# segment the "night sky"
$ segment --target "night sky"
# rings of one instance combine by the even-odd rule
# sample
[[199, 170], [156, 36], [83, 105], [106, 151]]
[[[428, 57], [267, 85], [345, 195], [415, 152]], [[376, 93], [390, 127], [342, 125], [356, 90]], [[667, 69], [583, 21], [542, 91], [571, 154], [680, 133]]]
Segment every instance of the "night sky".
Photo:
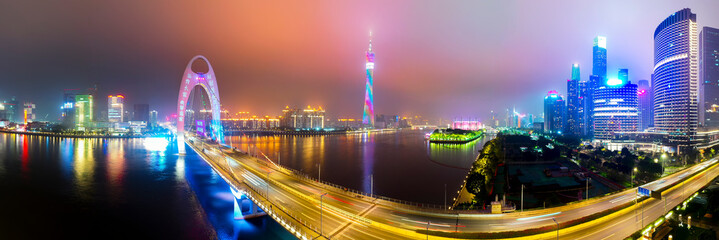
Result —
[[364, 64], [369, 32], [373, 31], [373, 48], [376, 54], [375, 85], [375, 113], [382, 114], [419, 115], [448, 118], [488, 116], [490, 110], [501, 111], [515, 105], [519, 112], [541, 113], [543, 95], [554, 88], [566, 96], [566, 82], [574, 62], [581, 64], [582, 80], [586, 80], [591, 72], [591, 52], [593, 37], [604, 34], [608, 40], [608, 76], [615, 76], [619, 68], [629, 68], [630, 81], [649, 79], [653, 66], [653, 33], [658, 24], [675, 11], [688, 7], [696, 14], [699, 26], [719, 27], [719, 1], [338, 1], [160, 1], [134, 0], [112, 1], [49, 1], [1, 1], [0, 7], [0, 100], [16, 96], [19, 100], [36, 102], [41, 121], [47, 113], [52, 121], [59, 116], [63, 89], [86, 88], [98, 84], [100, 104], [106, 104], [108, 94], [123, 94], [127, 96], [127, 104], [148, 103], [163, 116], [174, 113], [181, 75], [192, 56], [200, 54], [208, 57], [216, 73], [223, 107], [233, 112], [249, 111], [258, 115], [278, 115], [284, 106], [322, 105], [331, 117], [361, 118], [364, 96]]

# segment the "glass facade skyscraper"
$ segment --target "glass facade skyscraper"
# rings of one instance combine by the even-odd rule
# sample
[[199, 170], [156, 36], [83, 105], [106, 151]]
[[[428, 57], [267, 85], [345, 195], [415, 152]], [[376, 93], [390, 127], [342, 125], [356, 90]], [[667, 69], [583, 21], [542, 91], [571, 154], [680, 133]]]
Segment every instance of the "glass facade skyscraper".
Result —
[[637, 86], [630, 82], [619, 79], [609, 79], [601, 86], [595, 89], [595, 104], [594, 115], [595, 119], [594, 138], [600, 140], [610, 140], [615, 132], [630, 132], [637, 131], [638, 121], [639, 121], [638, 110]]
[[93, 95], [75, 95], [75, 108], [74, 106], [75, 114], [75, 120], [76, 130], [83, 131], [90, 127], [93, 121]]
[[697, 131], [698, 119], [698, 38], [696, 16], [687, 8], [674, 13], [659, 24], [654, 33], [654, 73], [652, 85], [654, 96], [654, 123], [657, 131], [666, 132], [675, 136], [691, 136]]
[[638, 83], [637, 92], [639, 104], [639, 122], [638, 131], [642, 131], [648, 128], [653, 125], [652, 96], [652, 90], [649, 84], [649, 80], [639, 80]]
[[699, 35], [699, 63], [700, 93], [701, 97], [700, 106], [704, 108], [699, 112], [700, 116], [700, 120], [704, 126], [710, 129], [719, 129], [719, 29], [708, 27], [704, 27]]
[[598, 36], [594, 38], [593, 53], [593, 64], [592, 75], [596, 75], [602, 78], [606, 78], [607, 68], [607, 51], [606, 47], [607, 41], [606, 37], [602, 36]]
[[112, 95], [108, 96], [108, 121], [112, 123], [115, 123], [124, 122], [123, 116], [124, 110], [124, 96], [122, 95]]
[[580, 110], [582, 109], [582, 104], [580, 94], [579, 84], [580, 80], [580, 70], [579, 65], [575, 63], [572, 66], [572, 72], [571, 79], [567, 79], [567, 119], [566, 134], [577, 136], [582, 136], [582, 122], [583, 118], [580, 114]]
[[547, 96], [545, 96], [544, 103], [544, 116], [545, 114], [544, 128], [545, 132], [561, 134], [564, 129], [566, 110], [565, 102], [561, 95], [557, 91], [553, 90], [548, 92]]
[[592, 51], [593, 60], [592, 65], [592, 74], [585, 86], [587, 88], [582, 90], [587, 94], [582, 96], [584, 103], [584, 122], [586, 135], [591, 137], [594, 133], [595, 121], [594, 117], [595, 99], [594, 101], [595, 93], [595, 89], [602, 85], [606, 81], [607, 65], [607, 39], [603, 36], [596, 36], [594, 40]]

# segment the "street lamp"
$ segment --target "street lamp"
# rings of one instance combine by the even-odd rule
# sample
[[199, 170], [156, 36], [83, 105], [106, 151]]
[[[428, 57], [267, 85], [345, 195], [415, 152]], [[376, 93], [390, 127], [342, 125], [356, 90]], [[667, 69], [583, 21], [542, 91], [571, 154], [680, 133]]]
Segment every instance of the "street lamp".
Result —
[[270, 177], [270, 173], [273, 172], [268, 170], [267, 175], [266, 191], [266, 194], [269, 201], [269, 191]]
[[665, 170], [665, 166], [664, 166], [667, 159], [667, 154], [665, 153], [663, 154], [662, 155], [662, 163], [661, 161], [662, 169], [662, 175], [664, 174]]
[[630, 177], [631, 186], [633, 189], [633, 183], [634, 185], [633, 181], [634, 177], [634, 172], [636, 172], [639, 170], [635, 167], [631, 173], [629, 174], [631, 174]]
[[321, 213], [320, 220], [321, 224], [320, 229], [320, 234], [322, 237], [323, 233], [323, 226], [322, 222], [323, 218], [323, 197], [329, 193], [325, 193], [321, 195], [320, 198], [321, 205], [319, 206], [321, 207], [320, 212]]
[[523, 212], [523, 194], [524, 184], [522, 184], [521, 187], [521, 206], [520, 204], [521, 208], [521, 212]]
[[558, 223], [554, 217], [552, 219], [555, 223], [557, 226], [557, 240], [559, 239], [559, 227]]

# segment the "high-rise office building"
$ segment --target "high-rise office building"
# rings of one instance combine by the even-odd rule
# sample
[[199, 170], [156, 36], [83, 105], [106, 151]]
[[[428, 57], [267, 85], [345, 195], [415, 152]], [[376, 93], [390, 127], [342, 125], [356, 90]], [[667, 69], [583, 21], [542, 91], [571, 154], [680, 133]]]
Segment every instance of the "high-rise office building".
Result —
[[595, 104], [594, 113], [594, 138], [600, 140], [610, 140], [615, 132], [633, 132], [637, 131], [639, 119], [638, 112], [638, 104], [637, 85], [630, 82], [616, 78], [614, 79], [609, 79], [601, 86], [595, 89], [595, 93], [594, 100]]
[[708, 27], [704, 27], [699, 35], [699, 69], [700, 91], [701, 100], [700, 105], [699, 118], [702, 125], [710, 129], [715, 129], [719, 128], [719, 99], [719, 29]]
[[581, 90], [587, 94], [582, 96], [584, 101], [584, 128], [587, 136], [592, 136], [594, 132], [595, 122], [594, 116], [595, 102], [594, 96], [595, 94], [595, 89], [603, 85], [606, 80], [607, 75], [607, 39], [603, 36], [596, 36], [594, 40], [592, 51], [593, 60], [592, 65], [592, 74], [587, 82], [584, 86], [586, 89]]
[[545, 116], [544, 127], [545, 132], [561, 134], [564, 129], [566, 110], [565, 102], [562, 97], [557, 91], [553, 90], [548, 92], [544, 99], [544, 112]]
[[596, 75], [602, 78], [606, 79], [607, 69], [607, 51], [606, 47], [607, 45], [607, 41], [606, 37], [602, 36], [598, 36], [594, 38], [593, 53], [593, 62], [592, 75]]
[[36, 105], [33, 103], [29, 102], [25, 102], [23, 105], [23, 122], [26, 123], [33, 122], [36, 120], [36, 116], [35, 111]]
[[[366, 91], [364, 104], [363, 119], [363, 125], [370, 127], [374, 127], [375, 118], [373, 102], [373, 79], [374, 63], [375, 55], [372, 50], [372, 43], [370, 38], [368, 51], [366, 53]], [[371, 39], [371, 32], [370, 37]]]
[[[147, 104], [134, 104], [133, 112], [133, 116], [132, 120], [135, 121], [140, 121], [149, 122], [149, 112], [150, 114], [149, 105]], [[211, 120], [211, 115], [210, 118]]]
[[20, 109], [20, 106], [18, 106], [18, 101], [17, 101], [14, 96], [10, 101], [3, 101], [0, 105], [0, 121], [17, 122], [18, 109]]
[[595, 124], [594, 114], [595, 104], [595, 90], [604, 84], [604, 78], [597, 75], [591, 75], [585, 85], [584, 85], [586, 89], [583, 91], [587, 94], [583, 96], [584, 104], [585, 128], [587, 136], [593, 136]]
[[124, 116], [123, 118], [124, 108], [124, 103], [125, 97], [122, 95], [111, 95], [109, 96], [108, 97], [108, 111], [107, 109], [108, 115], [108, 121], [112, 123], [115, 123], [124, 122]]
[[74, 108], [75, 112], [75, 124], [76, 130], [81, 131], [88, 129], [91, 125], [93, 121], [93, 110], [94, 106], [93, 101], [93, 95], [75, 95], [75, 104]]
[[580, 103], [581, 107], [579, 108], [578, 113], [580, 120], [580, 124], [579, 122], [581, 134], [583, 136], [588, 136], [589, 134], [587, 131], [587, 118], [588, 120], [587, 111], [588, 113], [587, 104], [588, 86], [589, 82], [587, 81], [580, 81], [579, 83], [580, 99]]
[[155, 110], [153, 110], [149, 112], [149, 121], [148, 126], [150, 126], [152, 128], [156, 128], [158, 125], [158, 112]]
[[658, 131], [669, 133], [674, 136], [683, 136], [692, 135], [697, 131], [698, 119], [698, 39], [696, 19], [696, 14], [691, 13], [690, 9], [686, 8], [674, 13], [659, 24], [654, 33], [654, 75], [652, 85], [654, 97], [654, 125]]
[[653, 125], [653, 115], [652, 94], [652, 90], [649, 84], [649, 80], [638, 80], [637, 93], [639, 105], [639, 125], [637, 130], [640, 131], [646, 130], [648, 128]]
[[577, 136], [582, 136], [582, 124], [583, 117], [579, 115], [582, 108], [582, 104], [580, 94], [579, 84], [580, 80], [580, 70], [579, 65], [575, 63], [572, 67], [571, 79], [568, 79], [567, 84], [567, 119], [566, 134]]

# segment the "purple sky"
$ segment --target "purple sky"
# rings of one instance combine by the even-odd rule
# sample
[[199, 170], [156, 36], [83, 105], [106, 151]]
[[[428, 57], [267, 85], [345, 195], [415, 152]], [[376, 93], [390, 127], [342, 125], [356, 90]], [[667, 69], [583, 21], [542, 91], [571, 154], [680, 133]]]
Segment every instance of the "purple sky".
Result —
[[520, 112], [541, 113], [543, 95], [554, 88], [564, 95], [572, 64], [580, 63], [583, 81], [591, 72], [592, 39], [598, 34], [608, 37], [608, 76], [615, 76], [619, 68], [628, 68], [631, 81], [650, 78], [653, 55], [653, 32], [660, 22], [675, 11], [688, 7], [697, 15], [699, 26], [719, 27], [719, 1], [534, 1], [144, 1], [72, 1], [3, 1], [0, 5], [0, 78], [0, 100], [16, 96], [22, 101], [33, 101], [38, 105], [39, 117], [57, 118], [63, 88], [85, 88], [98, 83], [101, 105], [109, 94], [125, 94], [129, 104], [148, 103], [163, 116], [174, 112], [181, 75], [191, 57], [200, 53], [208, 57], [216, 72], [223, 106], [232, 111], [250, 111], [259, 115], [277, 115], [284, 106], [322, 105], [331, 116], [361, 118], [364, 93], [364, 55], [370, 29], [374, 35], [373, 45], [376, 55], [375, 86], [375, 113], [451, 118], [487, 117], [490, 110], [501, 111], [514, 105]]

